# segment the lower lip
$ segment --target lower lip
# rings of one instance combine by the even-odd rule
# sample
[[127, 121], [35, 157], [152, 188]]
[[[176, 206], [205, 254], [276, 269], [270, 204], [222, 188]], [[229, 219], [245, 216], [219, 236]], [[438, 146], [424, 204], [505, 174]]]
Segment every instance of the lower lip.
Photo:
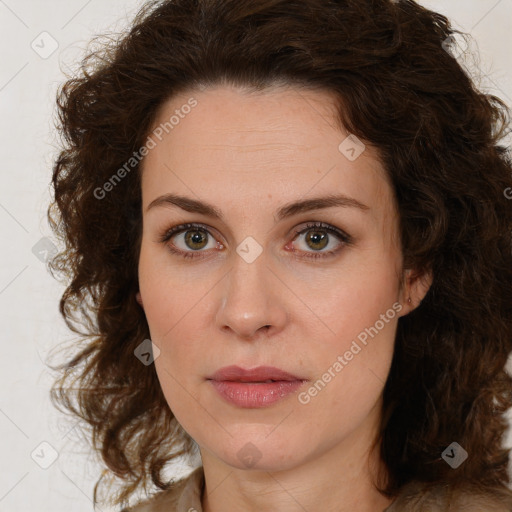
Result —
[[268, 406], [284, 398], [297, 390], [305, 382], [300, 380], [292, 381], [277, 381], [270, 383], [253, 383], [234, 381], [220, 381], [210, 380], [213, 386], [222, 397], [229, 402], [237, 406], [247, 408], [259, 408]]

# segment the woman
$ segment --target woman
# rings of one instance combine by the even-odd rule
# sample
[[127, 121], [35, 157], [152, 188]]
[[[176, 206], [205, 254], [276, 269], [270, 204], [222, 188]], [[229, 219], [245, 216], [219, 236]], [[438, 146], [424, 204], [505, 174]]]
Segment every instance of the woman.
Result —
[[[500, 141], [507, 128], [507, 108], [498, 98], [480, 93], [452, 55], [453, 30], [447, 19], [410, 1], [173, 0], [147, 3], [128, 34], [83, 61], [83, 76], [65, 82], [57, 98], [64, 146], [53, 170], [54, 201], [48, 213], [53, 228], [67, 246], [52, 262], [52, 269], [64, 271], [70, 280], [60, 305], [69, 327], [91, 339], [63, 369], [51, 396], [91, 425], [93, 445], [123, 485], [110, 502], [125, 507], [137, 489], [149, 490], [149, 479], [161, 491], [130, 511], [322, 510], [351, 511], [512, 510], [507, 467], [509, 451], [501, 446], [508, 423], [503, 413], [512, 406], [511, 379], [504, 368], [512, 348], [512, 210], [506, 192], [512, 186], [511, 161]], [[163, 474], [169, 463], [193, 453], [198, 447], [202, 464], [187, 478], [179, 481]], [[80, 382], [76, 398], [67, 384], [73, 375]]]

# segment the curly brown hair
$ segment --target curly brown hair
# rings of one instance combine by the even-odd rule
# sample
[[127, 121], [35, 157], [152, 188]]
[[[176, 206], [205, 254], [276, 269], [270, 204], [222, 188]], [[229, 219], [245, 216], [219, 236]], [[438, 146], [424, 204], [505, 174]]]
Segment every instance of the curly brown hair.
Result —
[[[66, 248], [50, 261], [51, 273], [61, 272], [69, 282], [60, 300], [60, 311], [68, 325], [85, 343], [71, 359], [57, 368], [62, 373], [51, 389], [52, 402], [84, 420], [90, 426], [93, 446], [112, 473], [124, 483], [114, 503], [125, 503], [137, 488], [148, 489], [149, 477], [157, 488], [166, 489], [173, 485], [162, 476], [167, 463], [193, 450], [194, 442], [177, 422], [162, 393], [154, 365], [141, 365], [133, 351], [150, 334], [146, 318], [136, 299], [142, 221], [140, 171], [143, 160], [135, 163], [113, 190], [99, 199], [98, 192], [144, 144], [160, 106], [179, 92], [225, 83], [261, 90], [279, 82], [330, 91], [336, 95], [340, 126], [377, 148], [392, 183], [400, 217], [400, 232], [405, 268], [432, 272], [433, 284], [417, 310], [399, 320], [393, 362], [385, 388], [379, 444], [389, 479], [381, 492], [392, 497], [410, 481], [456, 483], [464, 480], [502, 489], [510, 484], [507, 468], [509, 451], [501, 445], [508, 425], [504, 412], [512, 406], [512, 378], [504, 369], [512, 347], [512, 209], [505, 190], [512, 190], [512, 161], [503, 140], [510, 122], [509, 111], [503, 100], [479, 90], [463, 66], [447, 49], [452, 37], [467, 36], [454, 29], [447, 18], [410, 0], [162, 0], [145, 3], [127, 32], [103, 42], [80, 62], [81, 75], [67, 80], [59, 89], [57, 100], [62, 147], [53, 169], [54, 200], [48, 209], [49, 224]], [[452, 470], [440, 455], [455, 440], [470, 454], [464, 465]], [[102, 477], [94, 488], [94, 503]]]

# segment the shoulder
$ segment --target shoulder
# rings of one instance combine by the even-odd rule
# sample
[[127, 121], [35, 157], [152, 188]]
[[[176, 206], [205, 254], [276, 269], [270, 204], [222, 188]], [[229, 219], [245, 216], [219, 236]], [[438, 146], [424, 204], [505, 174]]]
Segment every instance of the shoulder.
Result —
[[[452, 485], [433, 484], [414, 481], [404, 486], [395, 500], [384, 512], [512, 512], [512, 490], [504, 486], [488, 488], [476, 483], [463, 482]], [[124, 509], [120, 512], [176, 512], [202, 512], [201, 499], [204, 483], [204, 473], [201, 465], [184, 478], [174, 483], [170, 489], [157, 493], [152, 497], [132, 507]]]
[[131, 507], [123, 509], [121, 512], [172, 512], [176, 511], [185, 512], [202, 512], [201, 503], [201, 498], [204, 482], [204, 474], [202, 465], [193, 471], [186, 477], [172, 484], [170, 488], [164, 491], [159, 492], [150, 498], [143, 501]]
[[504, 486], [486, 487], [476, 483], [463, 482], [452, 485], [431, 484], [422, 482], [411, 482], [402, 488], [398, 496], [391, 506], [383, 512], [459, 512], [512, 512], [512, 490]]

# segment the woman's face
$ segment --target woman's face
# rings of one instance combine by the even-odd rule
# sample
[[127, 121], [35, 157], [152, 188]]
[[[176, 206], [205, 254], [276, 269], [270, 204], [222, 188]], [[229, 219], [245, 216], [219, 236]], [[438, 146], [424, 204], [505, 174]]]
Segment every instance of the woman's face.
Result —
[[[391, 363], [398, 317], [408, 310], [400, 289], [401, 267], [397, 218], [390, 186], [375, 152], [369, 147], [363, 148], [336, 128], [332, 99], [327, 93], [290, 88], [250, 94], [234, 88], [219, 87], [172, 98], [160, 111], [143, 169], [143, 234], [139, 265], [140, 293], [155, 349], [155, 366], [166, 400], [180, 423], [205, 452], [233, 467], [273, 470], [288, 469], [334, 450], [360, 449], [368, 444], [379, 418], [382, 392]], [[282, 377], [273, 370], [245, 375], [254, 382], [244, 382], [240, 374], [228, 372], [212, 381], [215, 372], [232, 365], [248, 370], [263, 366], [278, 368], [292, 376]], [[195, 224], [181, 229], [162, 241], [169, 229], [184, 224]]]

